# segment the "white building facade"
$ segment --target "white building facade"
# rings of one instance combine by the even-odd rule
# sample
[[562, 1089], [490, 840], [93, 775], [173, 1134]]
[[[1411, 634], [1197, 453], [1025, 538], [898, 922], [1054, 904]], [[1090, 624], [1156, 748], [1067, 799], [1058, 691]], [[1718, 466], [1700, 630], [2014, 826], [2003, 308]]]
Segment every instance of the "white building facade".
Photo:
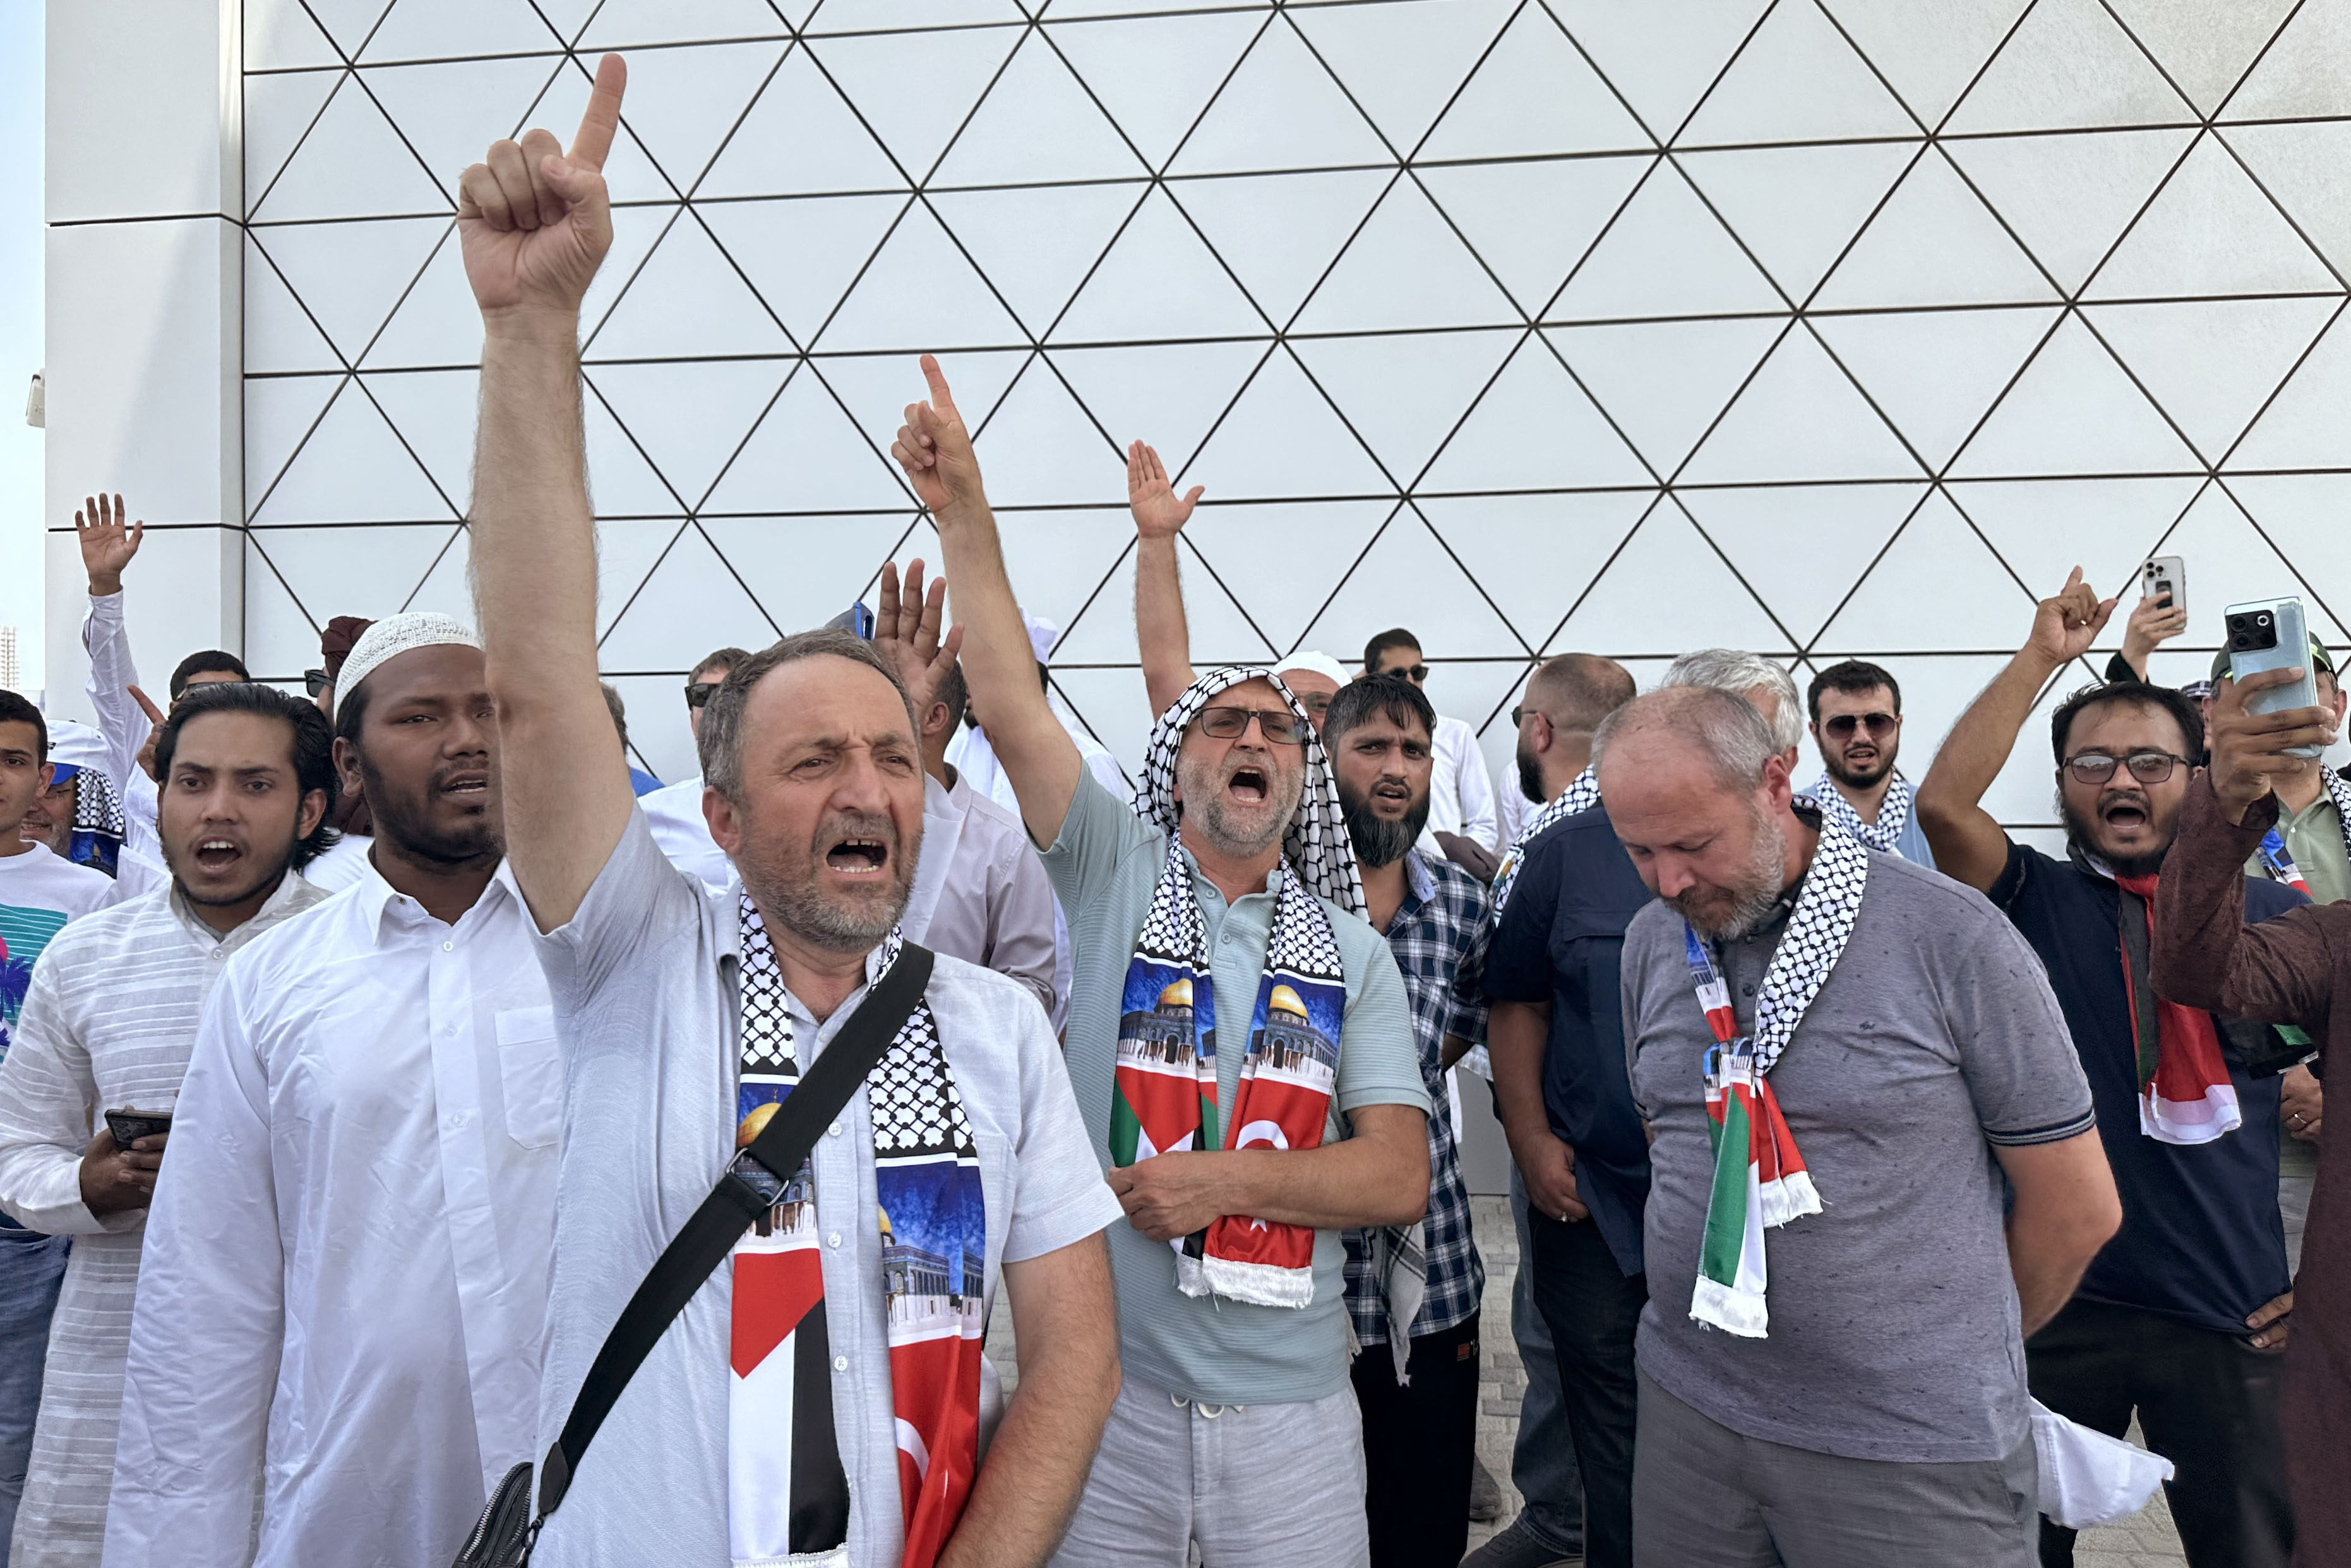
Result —
[[[2073, 565], [2118, 593], [2150, 553], [2185, 557], [2192, 628], [2158, 678], [2200, 674], [2229, 601], [2294, 591], [2330, 643], [2351, 643], [2351, 0], [1405, 0], [1283, 6], [1139, 0], [87, 0], [48, 7], [47, 689], [58, 712], [81, 707], [74, 505], [98, 487], [123, 491], [152, 528], [130, 590], [138, 656], [155, 680], [191, 648], [227, 646], [266, 679], [298, 680], [331, 616], [467, 607], [465, 524], [480, 336], [451, 232], [455, 177], [494, 138], [542, 123], [569, 138], [599, 52], [630, 55], [626, 125], [611, 163], [617, 236], [586, 320], [587, 435], [602, 548], [601, 652], [646, 764], [669, 779], [693, 770], [677, 686], [702, 653], [817, 624], [871, 591], [881, 563], [938, 551], [886, 451], [926, 350], [940, 353], [977, 437], [1025, 606], [1064, 629], [1052, 675], [1067, 703], [1132, 770], [1149, 724], [1134, 641], [1122, 447], [1140, 436], [1208, 498], [1186, 534], [1195, 662], [1267, 661], [1305, 646], [1349, 659], [1393, 623], [1420, 634], [1437, 706], [1479, 727], [1506, 788], [1510, 706], [1531, 658], [1576, 649], [1621, 657], [1645, 680], [1687, 646], [1738, 644], [1810, 671], [1846, 655], [1878, 659], [1905, 683], [1911, 776]], [[2048, 762], [2032, 733], [1991, 803], [2019, 825], [2052, 820]]]

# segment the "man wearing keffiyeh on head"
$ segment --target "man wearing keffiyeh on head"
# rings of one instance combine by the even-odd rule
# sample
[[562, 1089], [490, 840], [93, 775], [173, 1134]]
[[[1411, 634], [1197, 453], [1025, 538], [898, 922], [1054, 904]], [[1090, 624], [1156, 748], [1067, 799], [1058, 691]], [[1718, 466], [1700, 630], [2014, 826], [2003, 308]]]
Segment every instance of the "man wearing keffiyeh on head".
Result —
[[[2294, 1296], [2279, 1206], [2281, 1070], [2302, 1056], [2268, 1029], [2158, 998], [2150, 947], [2162, 935], [2155, 909], [2201, 745], [2201, 715], [2182, 693], [2134, 680], [2085, 687], [2057, 706], [2051, 718], [2057, 800], [2068, 852], [2062, 861], [2012, 841], [1981, 803], [2033, 708], [2063, 666], [2085, 653], [2116, 608], [2086, 587], [2077, 568], [2064, 589], [2038, 605], [2028, 641], [1954, 727], [1917, 791], [1917, 806], [1940, 871], [1985, 892], [2025, 936], [2043, 962], [2095, 1095], [2099, 1130], [2123, 1200], [2123, 1228], [2086, 1271], [2075, 1299], [2026, 1346], [2033, 1395], [2058, 1414], [2120, 1437], [2136, 1415], [2149, 1448], [2177, 1466], [2170, 1507], [2190, 1564], [2283, 1568], [2295, 1541], [2279, 1402]], [[2307, 900], [2287, 882], [2245, 876], [2241, 911], [2248, 921], [2276, 919]], [[2043, 1563], [2072, 1563], [2074, 1531], [2044, 1522]]]
[[1196, 1543], [1205, 1564], [1359, 1564], [1368, 1558], [1361, 1424], [1349, 1378], [1340, 1231], [1352, 1227], [1408, 1226], [1424, 1213], [1429, 1185], [1425, 1091], [1395, 962], [1369, 924], [1336, 792], [1306, 712], [1268, 670], [1228, 667], [1201, 676], [1162, 715], [1150, 741], [1144, 781], [1132, 810], [1090, 777], [1039, 689], [971, 443], [936, 361], [924, 358], [930, 400], [910, 406], [893, 452], [937, 524], [963, 628], [966, 674], [1074, 929], [1067, 1061], [1081, 1108], [1126, 1217], [1110, 1229], [1125, 1378], [1058, 1563], [1181, 1565]]

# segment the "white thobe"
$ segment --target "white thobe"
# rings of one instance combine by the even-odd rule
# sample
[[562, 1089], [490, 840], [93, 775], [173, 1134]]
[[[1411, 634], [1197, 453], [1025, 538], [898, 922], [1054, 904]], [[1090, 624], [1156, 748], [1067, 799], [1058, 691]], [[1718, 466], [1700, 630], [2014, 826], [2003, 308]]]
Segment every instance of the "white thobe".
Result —
[[1440, 831], [1463, 836], [1489, 848], [1499, 850], [1497, 803], [1489, 768], [1474, 734], [1465, 721], [1439, 715], [1433, 737], [1429, 817], [1417, 846], [1440, 859], [1445, 852], [1434, 835]]
[[9, 1052], [0, 1066], [0, 1207], [35, 1231], [75, 1237], [52, 1323], [31, 1460], [8, 1561], [16, 1568], [91, 1568], [99, 1562], [123, 1385], [124, 1361], [146, 1218], [144, 1209], [94, 1216], [81, 1199], [79, 1178], [84, 1152], [107, 1109], [163, 1109], [182, 1084], [203, 1006], [233, 953], [327, 895], [290, 874], [253, 917], [223, 937], [195, 916], [168, 886], [76, 922], [58, 934], [37, 966]]
[[[967, 725], [949, 742], [945, 761], [970, 782], [972, 789], [1019, 818], [1021, 814], [1018, 797], [983, 730]], [[1050, 706], [1079, 751], [1083, 764], [1117, 800], [1131, 800], [1134, 790], [1111, 753], [1056, 703]]]
[[85, 691], [93, 707], [107, 751], [101, 767], [123, 810], [125, 835], [115, 873], [127, 899], [170, 884], [170, 876], [163, 859], [158, 828], [158, 792], [155, 783], [137, 760], [153, 726], [128, 689], [140, 683], [123, 616], [123, 594], [91, 595], [80, 633], [89, 666]]
[[452, 927], [390, 888], [371, 867], [363, 881], [230, 959], [201, 1025], [151, 1216], [133, 1322], [105, 1562], [120, 1568], [291, 1568], [366, 1563], [432, 1568], [454, 1559], [495, 1480], [532, 1455], [562, 1091], [546, 982], [508, 867]]
[[656, 843], [674, 866], [716, 890], [724, 891], [735, 875], [732, 864], [712, 837], [702, 806], [705, 784], [700, 774], [652, 791], [638, 799]]
[[952, 790], [926, 774], [923, 839], [908, 904], [899, 925], [905, 938], [1010, 977], [1036, 995], [1058, 1031], [1066, 1008], [1066, 977], [1056, 982], [1061, 952], [1055, 935], [1056, 902], [1045, 870], [1018, 818], [976, 792], [960, 774]]

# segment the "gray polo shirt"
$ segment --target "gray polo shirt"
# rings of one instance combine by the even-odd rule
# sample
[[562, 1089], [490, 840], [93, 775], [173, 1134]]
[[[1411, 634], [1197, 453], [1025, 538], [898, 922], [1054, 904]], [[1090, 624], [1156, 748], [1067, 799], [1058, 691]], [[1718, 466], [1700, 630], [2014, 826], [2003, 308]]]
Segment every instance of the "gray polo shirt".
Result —
[[[1173, 1250], [1134, 1230], [1122, 1217], [1107, 1230], [1120, 1305], [1123, 1363], [1129, 1372], [1179, 1395], [1210, 1403], [1245, 1405], [1311, 1401], [1348, 1385], [1342, 1231], [1323, 1229], [1314, 1237], [1312, 1302], [1301, 1311], [1186, 1296], [1177, 1290]], [[1083, 774], [1058, 838], [1043, 858], [1071, 925], [1073, 971], [1066, 1047], [1069, 1075], [1098, 1158], [1108, 1166], [1108, 1127], [1124, 977], [1167, 853], [1167, 835], [1145, 824], [1089, 774]], [[1384, 939], [1367, 922], [1324, 903], [1342, 957], [1347, 995], [1328, 1143], [1347, 1135], [1340, 1112], [1393, 1103], [1428, 1112], [1403, 981]], [[1217, 1018], [1247, 1020], [1254, 1010], [1279, 883], [1229, 904], [1185, 853], [1211, 947]], [[1220, 1105], [1234, 1104], [1243, 1051], [1229, 1045], [1217, 1052]], [[1218, 1032], [1237, 1043], [1247, 1034], [1235, 1028]]]
[[[1770, 1078], [1825, 1209], [1767, 1232], [1769, 1338], [1750, 1340], [1705, 1327], [1688, 1317], [1713, 1164], [1700, 1074], [1713, 1040], [1690, 983], [1681, 916], [1661, 902], [1646, 907], [1627, 928], [1621, 974], [1633, 1093], [1655, 1134], [1645, 1239], [1650, 1299], [1638, 1331], [1638, 1364], [1670, 1395], [1742, 1435], [1843, 1457], [1907, 1462], [1980, 1460], [2005, 1457], [2028, 1432], [2023, 1348], [2003, 1228], [2004, 1188], [1992, 1145], [2055, 1142], [2093, 1129], [2092, 1096], [2040, 962], [2022, 936], [1980, 894], [1896, 856], [1872, 852], [1864, 901], [1851, 940]], [[1723, 973], [1741, 1030], [1751, 1029], [1755, 994], [1785, 926], [1782, 916], [1723, 953]]]

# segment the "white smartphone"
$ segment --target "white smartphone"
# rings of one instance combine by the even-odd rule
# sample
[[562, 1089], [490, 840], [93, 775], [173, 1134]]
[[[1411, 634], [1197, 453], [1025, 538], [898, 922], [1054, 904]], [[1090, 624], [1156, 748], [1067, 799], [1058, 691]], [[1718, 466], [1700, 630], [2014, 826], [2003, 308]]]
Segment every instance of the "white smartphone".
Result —
[[2184, 610], [2186, 606], [2184, 560], [2179, 556], [2161, 556], [2147, 559], [2142, 570], [2142, 594], [2156, 599], [2159, 603]]
[[[2267, 670], [2298, 668], [2303, 672], [2299, 681], [2255, 693], [2246, 704], [2251, 712], [2266, 713], [2318, 706], [2304, 608], [2298, 597], [2290, 596], [2229, 606], [2225, 615], [2231, 678], [2237, 680]], [[2293, 756], [2319, 757], [2321, 747], [2287, 747]]]

